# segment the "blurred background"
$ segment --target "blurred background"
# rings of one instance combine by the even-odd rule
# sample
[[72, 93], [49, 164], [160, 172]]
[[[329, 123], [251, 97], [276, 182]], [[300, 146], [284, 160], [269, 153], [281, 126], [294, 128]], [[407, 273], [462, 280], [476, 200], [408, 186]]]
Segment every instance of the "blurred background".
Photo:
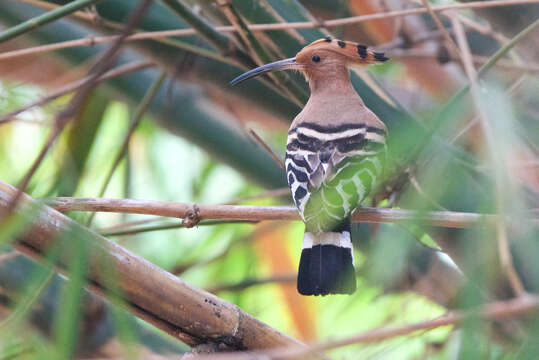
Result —
[[[254, 223], [214, 222], [181, 229], [181, 220], [141, 215], [69, 212], [68, 216], [197, 287], [208, 290], [282, 332], [306, 343], [344, 337], [381, 326], [398, 326], [434, 318], [450, 310], [465, 309], [539, 290], [539, 232], [537, 220], [539, 205], [539, 81], [539, 32], [536, 28], [539, 6], [534, 0], [518, 5], [499, 0], [500, 5], [446, 10], [442, 12], [386, 15], [391, 12], [457, 4], [466, 5], [469, 1], [371, 0], [308, 1], [290, 0], [154, 0], [133, 30], [140, 33], [193, 28], [173, 35], [156, 33], [142, 40], [126, 40], [110, 71], [118, 70], [89, 93], [51, 147], [25, 189], [34, 198], [71, 197], [127, 198], [208, 204], [291, 205], [283, 169], [252, 136], [253, 130], [283, 159], [288, 126], [308, 97], [308, 87], [300, 74], [292, 73], [250, 81], [232, 88], [227, 83], [246, 70], [268, 62], [294, 56], [305, 45], [326, 35], [368, 45], [392, 58], [383, 65], [352, 69], [352, 83], [367, 105], [389, 126], [390, 160], [383, 183], [364, 205], [431, 212], [458, 212], [503, 214], [508, 222], [477, 222], [463, 229], [435, 227], [415, 219], [387, 224], [355, 223], [353, 229], [358, 289], [352, 296], [304, 297], [297, 294], [295, 280], [303, 233], [301, 222], [269, 221]], [[3, 0], [0, 4], [0, 181], [16, 186], [25, 177], [56, 125], [57, 114], [69, 104], [73, 94], [65, 88], [86, 76], [112, 42], [106, 36], [119, 34], [140, 2], [128, 0], [77, 1], [49, 0]], [[28, 224], [0, 223], [0, 358], [26, 358], [177, 358], [190, 348], [83, 289], [83, 273], [72, 275], [79, 285], [69, 288], [67, 278], [53, 273], [48, 266], [25, 257], [11, 247]], [[329, 353], [336, 359], [411, 359], [436, 358], [535, 359], [539, 353], [539, 320], [530, 314], [526, 318], [488, 323], [473, 319], [460, 326], [446, 326], [376, 343], [342, 347]], [[79, 8], [59, 15], [55, 21], [11, 33], [20, 23], [71, 4]], [[255, 30], [249, 24], [307, 23], [311, 27]], [[342, 25], [332, 20], [386, 12], [376, 20], [361, 19]], [[63, 49], [44, 49], [37, 46], [64, 43]], [[503, 56], [494, 64], [487, 62], [501, 50]]]

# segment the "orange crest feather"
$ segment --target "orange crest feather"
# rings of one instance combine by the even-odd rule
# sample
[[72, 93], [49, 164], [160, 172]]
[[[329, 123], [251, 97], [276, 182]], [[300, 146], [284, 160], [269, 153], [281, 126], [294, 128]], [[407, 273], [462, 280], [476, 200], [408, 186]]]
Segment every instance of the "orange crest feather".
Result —
[[352, 62], [360, 64], [378, 64], [389, 60], [384, 53], [372, 51], [365, 46], [354, 42], [344, 41], [336, 39], [332, 39], [331, 37], [325, 37], [327, 38], [317, 40], [304, 47], [298, 54], [298, 56], [304, 51], [310, 51], [316, 49], [331, 51], [342, 55], [348, 58]]

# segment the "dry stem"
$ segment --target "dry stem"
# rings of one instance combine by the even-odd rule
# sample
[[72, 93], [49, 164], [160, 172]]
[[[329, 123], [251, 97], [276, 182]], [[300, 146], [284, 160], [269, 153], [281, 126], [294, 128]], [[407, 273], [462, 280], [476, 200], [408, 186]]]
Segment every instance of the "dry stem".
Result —
[[281, 159], [271, 148], [253, 129], [249, 129], [248, 131], [249, 133], [254, 139], [272, 158], [282, 169], [285, 169], [285, 165]]

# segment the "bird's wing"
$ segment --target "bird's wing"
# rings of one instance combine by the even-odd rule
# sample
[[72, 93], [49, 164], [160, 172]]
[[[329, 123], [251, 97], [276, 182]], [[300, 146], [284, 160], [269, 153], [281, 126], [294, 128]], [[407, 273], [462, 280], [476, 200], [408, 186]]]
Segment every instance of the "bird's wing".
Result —
[[382, 170], [383, 158], [385, 154], [385, 129], [355, 124], [346, 124], [333, 127], [328, 127], [307, 123], [303, 123], [289, 132], [285, 162], [288, 182], [296, 205], [308, 228], [315, 232], [331, 230], [349, 217], [351, 213], [370, 191]]

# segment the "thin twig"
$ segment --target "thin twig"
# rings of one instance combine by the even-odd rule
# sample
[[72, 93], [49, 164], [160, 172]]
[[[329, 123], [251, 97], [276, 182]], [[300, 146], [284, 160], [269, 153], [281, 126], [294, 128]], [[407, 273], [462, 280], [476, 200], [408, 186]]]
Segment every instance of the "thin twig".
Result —
[[[0, 54], [0, 60], [26, 55], [68, 48], [83, 46], [90, 46], [101, 43], [111, 42], [117, 39], [117, 34], [112, 36], [90, 37], [45, 45], [41, 46], [7, 52]], [[426, 13], [428, 9], [422, 8], [411, 9], [364, 15], [324, 21], [324, 26], [329, 27], [337, 27], [343, 25], [350, 25], [372, 20], [414, 15]], [[454, 9], [482, 8], [533, 3], [539, 2], [539, 0], [497, 0], [488, 2], [480, 1], [439, 6], [432, 6], [431, 9], [435, 12], [441, 12]], [[175, 37], [188, 36], [197, 34], [197, 30], [192, 28], [180, 29], [137, 33], [126, 38], [125, 41], [131, 41], [157, 39], [167, 37]], [[282, 30], [304, 28], [316, 28], [320, 26], [320, 22], [308, 21], [304, 22], [261, 24], [252, 24], [248, 25], [249, 30], [254, 31], [263, 31]], [[214, 54], [209, 51], [204, 51], [201, 55], [222, 61], [229, 62], [228, 58]], [[213, 29], [218, 32], [232, 32], [236, 31], [235, 26], [218, 26]], [[198, 53], [204, 49], [192, 48], [190, 50]], [[189, 46], [185, 43], [182, 47]]]
[[[109, 35], [107, 36], [89, 36], [79, 39], [62, 41], [60, 42], [9, 51], [0, 54], [0, 61], [11, 59], [23, 56], [34, 55], [64, 49], [77, 47], [92, 46], [103, 43], [113, 42], [121, 35]], [[235, 62], [230, 58], [204, 48], [168, 38], [168, 36], [173, 36], [178, 30], [167, 30], [169, 31], [145, 32], [137, 33], [128, 37], [123, 41], [131, 41], [151, 39], [201, 55], [211, 59], [217, 60], [229, 64], [235, 64]]]
[[[60, 5], [41, 0], [19, 0], [19, 2], [27, 3], [45, 10], [53, 10], [58, 8], [62, 6], [63, 5]], [[91, 22], [95, 21], [94, 17], [92, 16], [87, 12], [83, 10], [81, 10], [69, 14], [70, 16], [74, 16], [80, 18], [89, 22], [91, 21]]]
[[[182, 223], [169, 223], [165, 224], [161, 224], [152, 226], [138, 227], [122, 230], [117, 230], [105, 232], [101, 232], [101, 235], [105, 237], [118, 236], [133, 235], [147, 232], [167, 230], [174, 229], [186, 228], [187, 226]], [[257, 221], [235, 220], [205, 220], [197, 223], [196, 227], [201, 226], [209, 226], [227, 224], [253, 224]]]
[[232, 49], [239, 50], [233, 42], [226, 36], [222, 34], [208, 23], [208, 22], [197, 14], [189, 7], [182, 2], [171, 0], [161, 0], [170, 10], [192, 26], [194, 30], [224, 54], [230, 53]]
[[[451, 16], [456, 16], [461, 22], [464, 26], [480, 33], [491, 37], [498, 42], [500, 46], [504, 46], [511, 40], [505, 36], [501, 33], [496, 31], [491, 27], [490, 23], [482, 24], [462, 14], [454, 12]], [[515, 49], [511, 49], [508, 53], [508, 56], [515, 62], [517, 66], [525, 67], [527, 61], [524, 61]]]
[[249, 129], [248, 131], [249, 133], [254, 139], [263, 149], [267, 151], [267, 152], [278, 165], [283, 169], [285, 169], [285, 166], [283, 162], [279, 156], [265, 143], [263, 139], [259, 137], [253, 129]]
[[[412, 38], [397, 37], [392, 41], [373, 46], [373, 49], [377, 51], [386, 51], [406, 47], [413, 47], [418, 44], [426, 42], [426, 41], [435, 40], [442, 38], [444, 36], [440, 30], [431, 30], [423, 32], [417, 35], [410, 34]], [[451, 33], [452, 29], [445, 29]], [[0, 53], [0, 57], [2, 56]]]
[[0, 33], [0, 43], [1, 43], [14, 38], [41, 26], [63, 17], [90, 5], [96, 3], [101, 0], [76, 0], [45, 13], [30, 19], [24, 22], [9, 28]]
[[493, 30], [490, 24], [481, 24], [473, 20], [468, 17], [458, 13], [454, 13], [452, 16], [456, 16], [460, 20], [462, 24], [469, 28], [474, 30], [484, 35], [490, 36], [502, 45], [505, 45], [510, 39], [500, 33]]
[[495, 52], [488, 60], [477, 72], [477, 76], [480, 77], [496, 64], [504, 55], [508, 52], [519, 42], [533, 31], [539, 24], [539, 19], [538, 19], [521, 31], [502, 47]]
[[212, 293], [216, 293], [224, 291], [241, 291], [253, 286], [263, 285], [273, 283], [295, 283], [297, 277], [297, 273], [288, 274], [274, 275], [270, 276], [261, 278], [251, 278], [245, 279], [239, 282], [226, 284], [217, 285], [210, 287], [205, 290]]
[[[14, 117], [23, 112], [38, 106], [42, 106], [59, 97], [65, 95], [78, 89], [86, 83], [89, 79], [88, 76], [78, 80], [74, 81], [59, 88], [45, 96], [29, 104], [25, 105], [18, 109], [6, 114], [0, 118], [0, 125], [12, 121]], [[132, 62], [118, 67], [105, 73], [96, 80], [96, 84], [109, 79], [154, 66], [154, 64], [150, 62]]]
[[[178, 218], [185, 218], [191, 213], [194, 204], [188, 203], [169, 202], [146, 200], [97, 198], [82, 198], [60, 197], [62, 198], [47, 199], [46, 203], [62, 212], [71, 211], [81, 211], [127, 213], [153, 215]], [[360, 208], [353, 214], [352, 219], [357, 222], [390, 223], [402, 221], [416, 221], [432, 226], [455, 228], [464, 228], [485, 223], [492, 225], [499, 221], [499, 216], [491, 214], [483, 214], [459, 212], [441, 211], [424, 212], [411, 210], [380, 208]], [[275, 220], [284, 220], [295, 221], [300, 219], [297, 209], [291, 206], [250, 206], [228, 205], [203, 205], [197, 204], [199, 219], [248, 220], [252, 221]], [[536, 214], [532, 212], [528, 220], [533, 223], [539, 223]]]
[[415, 175], [411, 174], [409, 175], [410, 182], [419, 194], [438, 209], [442, 211], [448, 211], [448, 209], [444, 207], [426, 193], [422, 188], [418, 182]]
[[459, 49], [451, 37], [448, 31], [444, 26], [438, 16], [433, 10], [429, 3], [429, 0], [421, 0], [424, 6], [434, 21], [436, 25], [441, 32], [446, 42], [453, 51], [460, 61], [462, 61], [462, 57]]
[[[480, 90], [477, 83], [477, 74], [473, 65], [471, 54], [464, 30], [458, 18], [452, 17], [451, 19], [458, 43], [461, 50], [465, 70], [470, 82], [470, 91], [471, 95], [487, 145], [490, 159], [490, 165], [496, 170], [495, 164], [499, 161], [496, 157], [496, 143], [493, 130], [480, 103]], [[504, 214], [503, 197], [504, 189], [503, 174], [501, 169], [494, 171], [495, 197], [497, 206], [497, 210], [500, 216], [499, 221], [495, 224], [498, 246], [498, 251], [502, 268], [506, 275], [516, 295], [521, 296], [525, 291], [524, 287], [514, 267], [509, 247]]]
[[217, 3], [220, 7], [221, 12], [222, 12], [235, 29], [235, 31], [241, 41], [242, 45], [246, 48], [249, 54], [258, 65], [261, 65], [269, 61], [269, 55], [249, 29], [248, 26], [239, 15], [229, 0], [217, 0]]
[[[117, 30], [121, 31], [123, 24], [103, 19], [99, 15], [95, 9], [95, 4], [91, 4], [87, 9], [83, 9], [69, 14], [70, 17], [74, 17], [85, 21], [93, 25], [97, 25], [106, 27], [110, 29]], [[61, 6], [63, 6], [54, 3], [50, 3], [45, 0], [19, 0], [20, 2], [24, 2], [46, 10], [53, 10]]]
[[[490, 36], [495, 40], [502, 46], [508, 43], [511, 40], [499, 32], [493, 30], [489, 23], [485, 24], [481, 24], [474, 20], [462, 14], [458, 13], [453, 13], [452, 16], [456, 16], [460, 20], [463, 25], [467, 27], [484, 35]], [[513, 49], [509, 52], [509, 56], [519, 65], [523, 65], [523, 62], [517, 52]]]
[[[464, 26], [469, 28], [480, 33], [481, 34], [489, 36], [498, 42], [502, 47], [509, 42], [509, 38], [506, 37], [502, 34], [493, 30], [490, 24], [485, 25], [481, 24], [476, 21], [471, 19], [468, 17], [458, 13], [454, 12], [450, 16], [456, 16]], [[515, 49], [512, 49], [508, 55], [516, 64], [520, 66], [524, 65], [524, 62], [518, 54]]]
[[[249, 28], [248, 24], [245, 22], [229, 0], [218, 0], [217, 2], [220, 6], [222, 12], [235, 29], [235, 33], [240, 37], [242, 43], [249, 53], [252, 58], [258, 66], [271, 62], [273, 60], [271, 56], [266, 50], [259, 40]], [[302, 85], [297, 83], [296, 79], [286, 82], [290, 79], [288, 75], [283, 72], [271, 72], [266, 74], [279, 86], [288, 97], [295, 99], [298, 103], [302, 104], [306, 102], [308, 95]]]
[[[436, 52], [426, 49], [408, 49], [404, 50], [399, 49], [393, 51], [391, 55], [393, 59], [406, 58], [438, 58], [439, 56]], [[512, 70], [533, 73], [539, 73], [539, 64], [531, 62], [527, 62], [526, 64], [516, 63], [514, 61], [505, 59], [499, 59], [494, 66], [510, 70]], [[472, 60], [474, 64], [482, 65], [486, 64], [489, 59], [488, 57], [477, 55], [472, 55]], [[458, 61], [459, 59], [449, 53], [449, 60]]]
[[132, 229], [133, 227], [143, 225], [148, 225], [146, 224], [157, 222], [163, 220], [159, 217], [151, 217], [153, 218], [149, 218], [138, 220], [129, 221], [123, 222], [118, 224], [97, 229], [96, 232], [103, 234], [103, 233], [124, 230]]

